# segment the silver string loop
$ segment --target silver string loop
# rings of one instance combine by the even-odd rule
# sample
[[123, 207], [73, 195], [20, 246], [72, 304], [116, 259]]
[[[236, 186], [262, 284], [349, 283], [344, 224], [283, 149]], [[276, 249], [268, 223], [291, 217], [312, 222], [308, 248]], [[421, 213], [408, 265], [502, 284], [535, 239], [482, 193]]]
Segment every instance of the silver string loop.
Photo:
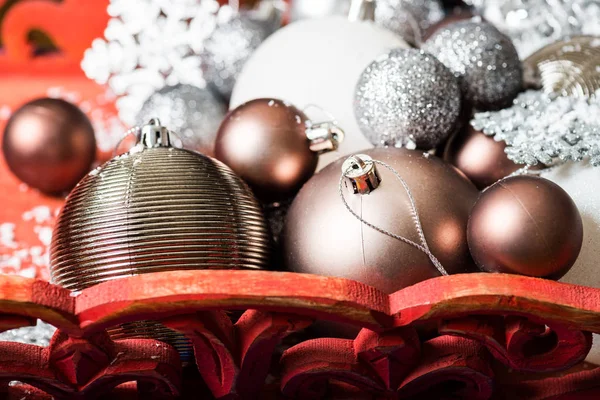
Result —
[[450, 275], [430, 250], [423, 231], [416, 204], [413, 195], [405, 181], [393, 167], [379, 160], [368, 160], [371, 162], [382, 166], [391, 171], [401, 183], [408, 197], [411, 207], [411, 213], [420, 240], [420, 244], [413, 241], [403, 236], [395, 234], [384, 229], [376, 226], [370, 223], [365, 220], [352, 210], [343, 194], [343, 184], [345, 175], [350, 172], [350, 168], [346, 171], [342, 172], [339, 182], [339, 194], [346, 209], [356, 218], [362, 223], [374, 230], [395, 239], [412, 246], [416, 248], [427, 255], [440, 274], [445, 276]]

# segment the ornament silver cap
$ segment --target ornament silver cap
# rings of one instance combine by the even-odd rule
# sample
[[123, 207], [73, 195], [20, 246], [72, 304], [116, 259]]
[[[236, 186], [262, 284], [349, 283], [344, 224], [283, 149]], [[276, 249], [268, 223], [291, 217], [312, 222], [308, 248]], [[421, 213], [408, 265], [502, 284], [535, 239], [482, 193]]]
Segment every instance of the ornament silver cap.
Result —
[[138, 143], [142, 145], [147, 148], [164, 147], [171, 147], [170, 132], [166, 127], [162, 126], [158, 118], [151, 118], [147, 124], [141, 127], [141, 133], [139, 137]]
[[372, 158], [364, 154], [360, 154], [356, 155], [353, 155], [347, 158], [342, 165], [342, 171], [346, 187], [354, 194], [369, 194], [379, 186], [381, 179]]
[[307, 123], [306, 135], [310, 142], [309, 146], [311, 151], [320, 154], [337, 150], [340, 144], [344, 139], [345, 133], [335, 122], [323, 122], [319, 123]]
[[375, 6], [376, 8], [375, 0], [352, 0], [348, 16], [349, 21], [375, 21]]

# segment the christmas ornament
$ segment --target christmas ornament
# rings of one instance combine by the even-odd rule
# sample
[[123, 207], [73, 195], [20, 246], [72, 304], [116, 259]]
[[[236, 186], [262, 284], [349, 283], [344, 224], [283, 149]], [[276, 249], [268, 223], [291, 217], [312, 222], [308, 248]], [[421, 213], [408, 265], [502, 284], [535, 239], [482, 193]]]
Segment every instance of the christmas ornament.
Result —
[[[353, 93], [358, 78], [366, 66], [376, 57], [392, 48], [407, 47], [406, 43], [394, 34], [368, 21], [350, 21], [341, 17], [328, 17], [317, 19], [309, 19], [295, 22], [279, 30], [268, 38], [257, 50], [246, 64], [235, 86], [231, 101], [230, 108], [234, 108], [250, 100], [258, 98], [278, 98], [300, 105], [317, 104], [335, 117], [346, 133], [345, 138], [338, 151], [323, 155], [319, 160], [318, 170], [340, 156], [368, 147], [369, 143], [361, 133], [353, 114]], [[313, 111], [306, 113], [311, 120], [320, 120], [324, 118]]]
[[534, 88], [542, 88], [549, 95], [557, 94], [565, 96], [588, 98], [600, 89], [600, 42], [600, 38], [589, 36], [577, 36], [572, 38], [556, 42], [541, 49], [526, 59], [523, 63], [524, 67], [525, 81]]
[[206, 40], [201, 55], [204, 74], [204, 78], [220, 93], [222, 97], [228, 99], [231, 95], [236, 80], [246, 62], [255, 50], [272, 32], [271, 28], [268, 24], [253, 20], [245, 13], [236, 12], [232, 15], [227, 16], [219, 22], [214, 31]]
[[91, 47], [85, 52], [82, 63], [82, 67], [88, 77], [100, 84], [106, 84], [112, 93], [118, 97], [116, 103], [121, 119], [128, 125], [138, 124], [136, 117], [144, 102], [149, 96], [166, 86], [185, 84], [203, 88], [206, 84], [201, 69], [201, 53], [206, 39], [210, 37], [217, 25], [219, 3], [215, 0], [181, 0], [175, 1], [153, 0], [138, 1], [124, 0], [111, 0], [107, 10], [111, 18], [104, 33], [104, 38], [99, 38], [93, 41]]
[[582, 35], [600, 35], [600, 4], [595, 0], [507, 0], [503, 1], [491, 0], [464, 0], [469, 4], [474, 6], [483, 17], [509, 36], [514, 43], [522, 59], [546, 45], [569, 36]]
[[452, 71], [460, 80], [465, 98], [477, 108], [482, 109], [498, 109], [508, 104], [520, 92], [522, 84], [522, 72], [521, 63], [514, 47], [510, 40], [491, 25], [487, 23], [471, 20], [458, 22], [449, 25], [439, 30], [424, 44], [423, 49], [433, 54]]
[[94, 131], [86, 115], [74, 105], [63, 100], [43, 98], [26, 103], [11, 116], [5, 128], [2, 148], [7, 165], [15, 175], [29, 185], [49, 194], [60, 194], [70, 190], [90, 169], [95, 158], [96, 146]]
[[241, 105], [230, 112], [221, 124], [216, 138], [215, 153], [216, 158], [225, 163], [249, 185], [261, 200], [266, 201], [282, 200], [296, 193], [300, 188], [313, 174], [317, 165], [319, 153], [336, 150], [344, 135], [342, 130], [333, 123], [311, 123], [303, 112], [291, 105], [276, 99], [256, 99]]
[[593, 165], [600, 165], [600, 95], [593, 96], [589, 99], [570, 97], [551, 97], [540, 91], [528, 91], [519, 95], [514, 101], [512, 107], [495, 112], [476, 113], [470, 124], [476, 129], [507, 143], [506, 153], [510, 159], [517, 163], [534, 165], [540, 162], [550, 166], [556, 158], [563, 161], [571, 160], [578, 161], [589, 156]]
[[220, 124], [226, 113], [226, 106], [208, 88], [199, 88], [194, 86], [180, 84], [178, 85], [165, 87], [151, 95], [145, 102], [136, 118], [139, 126], [155, 115], [159, 115], [165, 125], [171, 127], [177, 132], [186, 148], [198, 151], [209, 156], [214, 155], [214, 145], [216, 133]]
[[474, 15], [471, 10], [463, 7], [456, 7], [448, 11], [448, 13], [444, 16], [445, 17], [429, 27], [425, 32], [423, 38], [424, 41], [428, 40], [430, 37], [440, 29], [459, 21], [468, 20], [474, 17]]
[[516, 164], [508, 158], [505, 152], [506, 144], [502, 141], [497, 141], [470, 126], [468, 126], [449, 140], [445, 149], [443, 159], [455, 166], [469, 178], [479, 189], [483, 189], [493, 184], [499, 180], [515, 172], [526, 165], [521, 164]]
[[461, 105], [459, 87], [457, 81], [449, 70], [433, 56], [421, 50], [407, 49], [396, 49], [378, 58], [365, 69], [360, 78], [356, 87], [354, 106], [356, 117], [364, 134], [374, 145], [401, 146], [409, 146], [430, 149], [442, 142], [453, 130], [458, 119]]
[[542, 178], [530, 176], [515, 176], [501, 180], [483, 192], [472, 210], [468, 227], [468, 243], [474, 260], [481, 269], [490, 272], [512, 273], [538, 277], [557, 279], [564, 275], [575, 262], [582, 246], [583, 234], [582, 220], [575, 204], [566, 192], [553, 182]]
[[[359, 158], [367, 156], [389, 166], [392, 170], [376, 165], [375, 173], [367, 166], [354, 176], [346, 159], [341, 159], [329, 165], [305, 184], [290, 207], [282, 236], [282, 244], [286, 267], [292, 271], [342, 277], [359, 281], [390, 293], [423, 280], [438, 276], [440, 272], [430, 257], [418, 248], [374, 229], [366, 223], [419, 244], [422, 240], [415, 222], [415, 213], [409, 199], [413, 199], [424, 237], [431, 252], [448, 273], [468, 272], [474, 266], [470, 257], [466, 241], [467, 216], [478, 195], [477, 189], [451, 166], [435, 157], [412, 150], [392, 148], [378, 148], [363, 151]], [[345, 170], [352, 181], [340, 191], [340, 177]], [[393, 171], [403, 178], [410, 192], [409, 197]], [[351, 210], [367, 223], [362, 222], [345, 207], [341, 194]]]
[[424, 34], [429, 27], [443, 19], [444, 15], [443, 7], [440, 1], [436, 0], [427, 1], [415, 0], [376, 0], [375, 21], [380, 25], [396, 33], [403, 38], [409, 43], [418, 45], [422, 43]]
[[12, 342], [28, 344], [44, 347], [49, 346], [51, 339], [56, 331], [55, 327], [38, 319], [36, 325], [19, 328], [5, 331], [0, 333], [0, 341], [7, 342]]
[[350, 7], [350, 0], [292, 0], [290, 5], [289, 14], [290, 21], [295, 21], [303, 19], [318, 18], [333, 16], [338, 16], [347, 15]]
[[[268, 266], [270, 259], [270, 238], [261, 208], [246, 185], [227, 166], [216, 160], [198, 153], [170, 146], [170, 133], [155, 119], [141, 129], [139, 144], [130, 152], [115, 158], [88, 174], [71, 193], [57, 221], [52, 240], [50, 262], [53, 281], [67, 289], [78, 290], [109, 280], [150, 272], [193, 269], [262, 269]], [[184, 359], [191, 356], [190, 343], [163, 327], [153, 336], [173, 344], [181, 353]], [[136, 329], [118, 328], [120, 334], [136, 334]]]
[[[600, 288], [600, 271], [597, 266], [597, 262], [600, 258], [600, 194], [596, 183], [600, 181], [600, 169], [592, 166], [587, 162], [580, 163], [568, 163], [543, 171], [541, 176], [556, 183], [569, 194], [578, 208], [583, 222], [583, 244], [579, 255], [573, 266], [561, 280], [563, 282], [585, 286]], [[594, 335], [594, 345], [586, 360], [600, 366], [600, 335]]]

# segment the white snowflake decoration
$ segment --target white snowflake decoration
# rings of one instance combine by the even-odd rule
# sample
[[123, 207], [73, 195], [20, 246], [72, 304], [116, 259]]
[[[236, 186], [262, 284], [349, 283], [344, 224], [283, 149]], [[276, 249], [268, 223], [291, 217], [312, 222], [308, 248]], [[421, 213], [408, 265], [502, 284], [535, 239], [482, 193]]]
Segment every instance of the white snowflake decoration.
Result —
[[135, 117], [144, 102], [151, 94], [165, 86], [181, 83], [204, 87], [205, 83], [200, 67], [201, 61], [199, 54], [204, 41], [215, 28], [219, 6], [216, 0], [111, 0], [107, 10], [111, 18], [104, 33], [104, 38], [94, 40], [91, 47], [85, 52], [82, 67], [88, 77], [101, 84], [106, 84], [118, 97], [116, 104], [122, 121], [131, 125], [135, 124]]
[[505, 141], [507, 145], [506, 152], [509, 158], [519, 164], [535, 165], [539, 162], [549, 165], [557, 159], [561, 161], [580, 161], [587, 157], [594, 166], [600, 166], [600, 90], [589, 99], [576, 98], [568, 96], [552, 97], [541, 91], [530, 90], [521, 94], [515, 99], [512, 107], [498, 111], [477, 113], [471, 122], [472, 126], [499, 141]]

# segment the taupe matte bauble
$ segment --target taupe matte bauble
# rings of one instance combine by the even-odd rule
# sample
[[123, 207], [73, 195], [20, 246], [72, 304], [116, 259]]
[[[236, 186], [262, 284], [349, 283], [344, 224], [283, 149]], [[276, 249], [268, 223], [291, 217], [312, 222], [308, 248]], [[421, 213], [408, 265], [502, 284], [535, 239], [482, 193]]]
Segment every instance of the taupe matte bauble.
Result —
[[468, 123], [466, 128], [451, 138], [447, 144], [443, 156], [444, 160], [455, 166], [469, 178], [475, 185], [478, 189], [483, 189], [523, 167], [525, 165], [516, 164], [508, 158], [504, 150], [506, 146], [505, 142], [501, 141], [496, 141], [491, 137], [475, 129]]
[[96, 154], [96, 142], [93, 128], [88, 118], [78, 107], [61, 99], [41, 98], [26, 103], [11, 116], [5, 128], [3, 142], [3, 152], [8, 166], [17, 177], [30, 186], [49, 194], [59, 194], [71, 190], [80, 179], [90, 170]]
[[223, 121], [218, 131], [215, 144], [215, 157], [226, 164], [249, 185], [260, 199], [267, 202], [285, 199], [295, 194], [306, 181], [313, 175], [317, 165], [319, 152], [335, 150], [344, 133], [333, 125], [329, 128], [325, 127], [314, 129], [307, 117], [301, 110], [281, 100], [268, 98], [252, 100], [237, 107], [229, 112]]
[[571, 197], [558, 185], [546, 179], [530, 176], [515, 176], [498, 182], [483, 192], [472, 210], [468, 227], [468, 241], [472, 256], [479, 267], [484, 271], [510, 273], [554, 279], [562, 277], [571, 267], [578, 257], [583, 242], [583, 229], [581, 216]]
[[[287, 268], [292, 271], [348, 278], [373, 286], [385, 292], [390, 293], [440, 274], [426, 255], [414, 247], [380, 233], [361, 223], [345, 208], [339, 193], [339, 184], [344, 158], [332, 163], [308, 181], [300, 191], [289, 210], [282, 238], [283, 250]], [[433, 254], [450, 274], [473, 271], [474, 267], [466, 241], [466, 227], [469, 213], [478, 196], [478, 190], [450, 165], [437, 158], [418, 151], [394, 148], [376, 148], [360, 152], [393, 167], [407, 183], [414, 197], [426, 239]], [[353, 194], [344, 187], [343, 193], [350, 207], [368, 222], [419, 243], [419, 239], [406, 192], [394, 174], [385, 168], [378, 168], [380, 185], [368, 194]]]

